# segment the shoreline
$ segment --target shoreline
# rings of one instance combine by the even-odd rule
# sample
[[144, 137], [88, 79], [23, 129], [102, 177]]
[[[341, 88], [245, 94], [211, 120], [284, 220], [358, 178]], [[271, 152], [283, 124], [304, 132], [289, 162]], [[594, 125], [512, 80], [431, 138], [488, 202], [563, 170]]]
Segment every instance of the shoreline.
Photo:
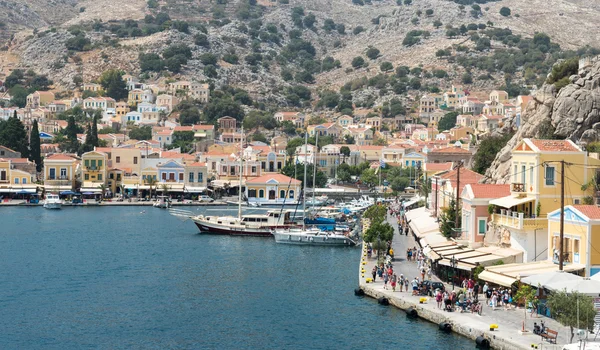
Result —
[[[91, 203], [81, 203], [77, 204], [69, 203], [63, 203], [62, 206], [65, 207], [89, 207], [112, 206], [152, 206], [156, 201], [150, 201], [148, 202], [113, 202]], [[228, 203], [214, 203], [172, 203], [172, 207], [188, 207], [221, 206], [228, 206]], [[0, 203], [0, 207], [43, 207], [43, 203], [34, 204], [21, 202], [13, 203]]]
[[[375, 260], [366, 258], [366, 243], [363, 242], [358, 272], [359, 282], [359, 288], [363, 291], [364, 295], [376, 299], [387, 298], [389, 305], [405, 311], [412, 308], [417, 311], [417, 317], [438, 325], [445, 322], [451, 324], [451, 331], [472, 340], [475, 346], [477, 337], [482, 336], [489, 340], [490, 348], [502, 350], [521, 350], [530, 349], [535, 346], [545, 349], [562, 349], [562, 346], [540, 341], [540, 337], [529, 332], [522, 334], [518, 328], [498, 322], [499, 328], [491, 332], [489, 326], [493, 322], [483, 316], [473, 315], [469, 313], [447, 312], [437, 308], [435, 299], [428, 297], [425, 303], [420, 303], [421, 296], [413, 296], [406, 292], [394, 292], [390, 289], [383, 289], [383, 284], [372, 283], [367, 283], [365, 279], [371, 277], [371, 270], [375, 264]], [[517, 311], [524, 312], [521, 308]]]

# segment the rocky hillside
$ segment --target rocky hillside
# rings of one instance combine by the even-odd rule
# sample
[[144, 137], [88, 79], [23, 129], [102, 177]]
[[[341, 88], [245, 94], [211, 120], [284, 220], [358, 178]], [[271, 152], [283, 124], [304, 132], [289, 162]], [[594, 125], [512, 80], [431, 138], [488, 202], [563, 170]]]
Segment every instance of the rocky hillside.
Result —
[[[546, 84], [538, 92], [528, 106], [522, 116], [522, 124], [509, 142], [499, 153], [486, 173], [487, 181], [491, 183], [510, 183], [510, 153], [520, 140], [524, 138], [543, 138], [570, 139], [583, 147], [592, 142], [600, 141], [600, 58], [596, 58], [589, 66], [568, 78], [570, 83], [558, 91], [554, 84]], [[514, 119], [510, 124], [505, 126], [501, 132], [506, 132], [514, 126]]]

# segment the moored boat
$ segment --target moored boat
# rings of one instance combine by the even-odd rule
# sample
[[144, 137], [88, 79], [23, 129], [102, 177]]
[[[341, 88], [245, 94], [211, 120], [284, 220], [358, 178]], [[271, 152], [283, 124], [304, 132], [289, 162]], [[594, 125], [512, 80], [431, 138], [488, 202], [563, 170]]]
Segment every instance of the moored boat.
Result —
[[49, 209], [61, 209], [63, 202], [60, 198], [58, 194], [49, 193], [48, 195], [47, 193], [44, 203], [44, 208]]
[[355, 246], [356, 242], [352, 239], [342, 234], [326, 232], [315, 229], [295, 230], [277, 230], [273, 232], [276, 243], [284, 244], [305, 245], [328, 246]]

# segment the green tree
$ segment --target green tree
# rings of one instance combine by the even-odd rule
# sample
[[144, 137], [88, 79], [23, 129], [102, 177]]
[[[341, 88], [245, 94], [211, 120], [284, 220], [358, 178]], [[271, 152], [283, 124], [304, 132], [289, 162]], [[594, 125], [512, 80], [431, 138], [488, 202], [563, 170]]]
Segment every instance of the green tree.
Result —
[[383, 205], [379, 204], [371, 206], [367, 209], [363, 215], [363, 217], [368, 218], [370, 219], [372, 223], [375, 222], [380, 222], [384, 220], [385, 220], [387, 213], [387, 208]]
[[345, 163], [347, 157], [349, 157], [351, 152], [350, 148], [347, 146], [343, 146], [341, 147], [340, 148], [340, 154], [343, 155], [343, 162]]
[[508, 142], [512, 138], [512, 134], [501, 136], [492, 136], [485, 138], [481, 141], [478, 149], [474, 157], [474, 163], [473, 170], [478, 173], [485, 174], [486, 170], [490, 167], [496, 156], [500, 151]]
[[363, 238], [365, 242], [375, 242], [379, 240], [383, 242], [389, 241], [393, 239], [394, 231], [393, 227], [389, 223], [381, 221], [371, 223], [369, 228], [365, 233]]
[[376, 173], [375, 175], [375, 170], [370, 168], [362, 171], [361, 175], [360, 173], [360, 181], [370, 187], [375, 186], [378, 182], [378, 177]]
[[507, 17], [511, 15], [511, 12], [510, 8], [506, 7], [502, 7], [499, 12], [502, 16]]
[[41, 150], [41, 143], [39, 133], [38, 123], [37, 120], [34, 120], [32, 126], [31, 134], [30, 139], [30, 155], [29, 160], [36, 164], [36, 171], [39, 172], [42, 170], [43, 163], [42, 165]]
[[454, 199], [451, 199], [449, 207], [443, 208], [440, 220], [440, 231], [442, 235], [448, 238], [456, 236], [456, 203]]
[[242, 108], [240, 103], [228, 97], [221, 98], [214, 98], [204, 107], [203, 112], [205, 118], [210, 122], [215, 122], [219, 118], [226, 116], [233, 117], [239, 121], [243, 120], [245, 114]]
[[110, 69], [104, 72], [103, 72], [98, 81], [101, 86], [105, 92], [105, 95], [114, 99], [118, 101], [120, 100], [124, 100], [128, 98], [128, 92], [126, 84], [122, 77], [125, 73], [123, 71], [115, 69]]
[[394, 68], [393, 69], [393, 64], [390, 62], [385, 61], [387, 62], [382, 62], [380, 66], [380, 70], [384, 72], [392, 71]]
[[147, 125], [148, 126], [144, 126], [138, 127], [139, 126], [134, 126], [129, 129], [129, 138], [135, 140], [150, 140], [152, 137], [152, 127]]
[[363, 66], [365, 63], [364, 59], [360, 56], [356, 56], [352, 61], [352, 63], [351, 63], [354, 68], [357, 69]]
[[366, 53], [367, 57], [372, 60], [376, 59], [380, 54], [380, 50], [374, 47], [369, 47]]
[[348, 134], [344, 135], [344, 140], [345, 144], [355, 144], [355, 138], [352, 136]]
[[27, 98], [28, 92], [24, 87], [20, 85], [17, 85], [9, 89], [9, 93], [11, 96], [11, 103], [21, 108], [25, 107], [27, 103]]
[[553, 318], [563, 325], [569, 327], [571, 332], [570, 343], [573, 342], [574, 332], [575, 327], [587, 328], [591, 332], [594, 325], [594, 318], [596, 314], [592, 297], [575, 292], [567, 293], [564, 291], [555, 291], [547, 298], [547, 306], [552, 310]]
[[449, 130], [454, 127], [456, 126], [457, 117], [459, 113], [455, 111], [451, 112], [449, 112], [444, 115], [440, 120], [438, 123], [438, 129], [441, 133], [441, 131]]
[[173, 141], [171, 147], [174, 148], [180, 148], [182, 153], [187, 153], [191, 151], [194, 147], [194, 131], [174, 131], [173, 134]]
[[[292, 177], [296, 176], [295, 178], [300, 181], [304, 181], [304, 164], [300, 163], [297, 164], [289, 163], [281, 169], [281, 173], [287, 176]], [[325, 186], [327, 182], [327, 177], [321, 170], [317, 170], [315, 181], [315, 187], [320, 188]], [[314, 169], [312, 164], [308, 164], [306, 174], [307, 172], [307, 179], [305, 186], [308, 188], [312, 188], [313, 184], [313, 175]]]
[[25, 158], [29, 158], [29, 149], [27, 133], [21, 121], [18, 118], [15, 110], [13, 117], [9, 117], [7, 121], [0, 123], [0, 145], [7, 147], [21, 153], [21, 157]]

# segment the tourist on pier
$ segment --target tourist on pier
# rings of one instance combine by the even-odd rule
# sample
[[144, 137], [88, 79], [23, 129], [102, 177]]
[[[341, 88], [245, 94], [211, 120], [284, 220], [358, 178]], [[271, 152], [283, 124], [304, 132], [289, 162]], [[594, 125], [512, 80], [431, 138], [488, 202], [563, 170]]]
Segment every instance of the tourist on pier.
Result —
[[375, 265], [372, 270], [373, 283], [374, 282], [376, 281], [377, 272], [377, 268]]
[[397, 276], [395, 273], [391, 276], [391, 286], [394, 293], [396, 290]]
[[407, 261], [411, 261], [412, 254], [412, 250], [409, 248], [407, 251]]
[[377, 273], [380, 279], [384, 278], [383, 277], [383, 267], [381, 266], [380, 265], [377, 269]]
[[474, 283], [473, 292], [473, 297], [474, 301], [477, 301], [478, 299], [480, 286], [479, 283]]
[[421, 275], [421, 281], [424, 281], [425, 273], [425, 268], [423, 267], [422, 266], [420, 271]]
[[404, 284], [406, 293], [407, 292], [409, 291], [409, 283], [408, 278], [404, 278]]
[[442, 308], [442, 304], [443, 296], [441, 292], [441, 290], [437, 289], [436, 292], [435, 297], [438, 309], [440, 309]]
[[497, 305], [498, 299], [498, 294], [495, 289], [492, 291], [491, 302], [491, 306], [494, 311]]
[[405, 279], [403, 274], [400, 274], [399, 278], [398, 276], [398, 281], [400, 292], [404, 291], [403, 290], [403, 288], [405, 281]]
[[384, 289], [387, 289], [387, 285], [389, 278], [388, 271], [384, 269], [383, 274], [384, 285]]
[[412, 295], [417, 295], [418, 293], [418, 288], [419, 284], [418, 277], [416, 277], [411, 281], [412, 289]]
[[489, 282], [485, 282], [484, 286], [482, 291], [484, 295], [485, 294], [486, 299], [486, 303], [490, 304], [489, 303], [489, 299], [491, 295], [491, 293], [489, 297], [488, 295], [488, 291], [490, 290], [488, 283]]
[[428, 280], [432, 280], [432, 271], [431, 267], [428, 267], [426, 271], [428, 278]]
[[475, 281], [471, 278], [467, 281], [468, 289], [468, 296], [472, 298], [473, 296]]

